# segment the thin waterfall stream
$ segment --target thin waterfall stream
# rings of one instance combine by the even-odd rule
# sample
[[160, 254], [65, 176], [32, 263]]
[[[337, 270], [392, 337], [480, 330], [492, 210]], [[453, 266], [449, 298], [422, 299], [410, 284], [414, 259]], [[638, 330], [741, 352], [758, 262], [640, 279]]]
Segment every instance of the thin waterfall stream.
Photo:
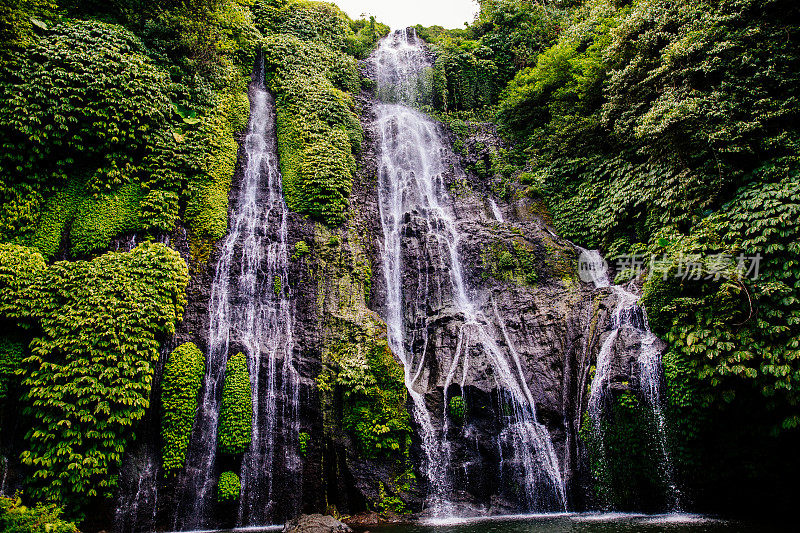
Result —
[[639, 351], [637, 357], [641, 392], [647, 404], [652, 411], [656, 426], [656, 435], [659, 451], [658, 465], [667, 487], [667, 495], [669, 510], [675, 512], [680, 511], [680, 492], [674, 479], [672, 462], [666, 440], [666, 420], [662, 408], [661, 382], [663, 377], [662, 372], [661, 352], [657, 346], [658, 338], [650, 329], [645, 308], [638, 304], [639, 296], [623, 285], [613, 285], [609, 278], [605, 261], [598, 251], [579, 248], [581, 252], [581, 265], [587, 275], [586, 279], [592, 282], [597, 289], [610, 287], [616, 299], [616, 304], [611, 317], [611, 330], [601, 346], [596, 359], [595, 374], [591, 383], [587, 409], [599, 439], [599, 451], [604, 463], [607, 452], [603, 436], [602, 421], [604, 409], [608, 398], [611, 379], [613, 350], [622, 329], [627, 328], [635, 331], [639, 341]]
[[[499, 438], [513, 450], [518, 468], [515, 481], [523, 488], [526, 511], [563, 510], [566, 500], [561, 471], [548, 431], [537, 419], [534, 400], [522, 370], [522, 366], [494, 301], [485, 312], [476, 302], [465, 280], [459, 250], [462, 239], [445, 182], [446, 157], [452, 150], [439, 124], [411, 107], [420, 97], [419, 91], [425, 88], [425, 69], [431, 67], [423, 46], [412, 29], [396, 31], [383, 40], [373, 58], [377, 68], [378, 93], [383, 102], [376, 106], [379, 141], [379, 208], [383, 231], [382, 254], [383, 272], [387, 286], [386, 317], [390, 346], [404, 364], [406, 385], [412, 401], [414, 419], [418, 425], [424, 454], [423, 470], [429, 486], [428, 513], [437, 518], [454, 515], [452, 471], [461, 467], [450, 450], [447, 393], [453, 383], [461, 382], [461, 390], [475, 351], [479, 350], [492, 367], [506, 413], [501, 416], [503, 429]], [[446, 378], [442, 388], [444, 412], [432, 412], [426, 400], [429, 385], [425, 371], [431, 355], [426, 310], [430, 307], [449, 307], [460, 322], [457, 346], [449, 361], [443, 362]], [[420, 274], [418, 286], [407, 286], [403, 280], [404, 250], [403, 238], [410, 233], [418, 233], [425, 250], [421, 260], [425, 264], [413, 265]], [[426, 273], [435, 271], [448, 272], [446, 276], [431, 276]]]
[[265, 88], [263, 65], [258, 65], [249, 89], [251, 110], [244, 146], [245, 157], [243, 179], [230, 220], [230, 230], [222, 245], [212, 287], [208, 310], [210, 319], [205, 382], [185, 472], [181, 478], [174, 529], [204, 528], [213, 509], [218, 457], [217, 439], [221, 393], [227, 358], [239, 350], [247, 356], [251, 385], [253, 409], [252, 441], [241, 462], [241, 489], [236, 522], [238, 526], [266, 525], [292, 514], [297, 509], [276, 509], [274, 476], [281, 476], [281, 496], [297, 494], [301, 465], [295, 446], [298, 436], [299, 375], [293, 356], [293, 309], [289, 292], [287, 239], [288, 211], [283, 199], [276, 152], [274, 100]]

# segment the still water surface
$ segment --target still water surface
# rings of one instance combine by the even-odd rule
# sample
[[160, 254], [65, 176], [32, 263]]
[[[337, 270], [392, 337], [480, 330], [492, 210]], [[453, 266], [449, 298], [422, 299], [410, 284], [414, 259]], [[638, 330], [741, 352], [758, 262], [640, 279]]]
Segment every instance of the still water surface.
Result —
[[508, 517], [499, 517], [457, 520], [443, 520], [411, 525], [373, 526], [360, 531], [368, 530], [372, 533], [567, 533], [631, 533], [635, 532], [702, 533], [734, 532], [749, 533], [758, 533], [766, 531], [781, 531], [767, 526], [719, 520], [704, 516], [687, 514], [645, 515], [614, 513], [567, 513], [563, 514], [531, 515]]

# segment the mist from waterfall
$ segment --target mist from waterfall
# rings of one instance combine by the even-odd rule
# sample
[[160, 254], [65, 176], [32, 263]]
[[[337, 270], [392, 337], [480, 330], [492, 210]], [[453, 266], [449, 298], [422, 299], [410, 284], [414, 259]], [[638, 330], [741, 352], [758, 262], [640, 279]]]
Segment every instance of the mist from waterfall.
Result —
[[[462, 390], [475, 351], [479, 350], [491, 364], [505, 413], [497, 414], [503, 427], [498, 445], [502, 452], [502, 443], [513, 449], [516, 479], [504, 481], [522, 487], [525, 511], [564, 510], [566, 497], [560, 467], [547, 429], [537, 421], [534, 400], [525, 378], [520, 360], [494, 302], [484, 311], [474, 300], [474, 293], [466, 284], [459, 249], [462, 239], [445, 182], [447, 159], [451, 149], [440, 124], [410, 106], [425, 98], [418, 93], [425, 88], [430, 64], [423, 45], [411, 29], [396, 31], [381, 41], [373, 58], [377, 71], [378, 94], [384, 102], [375, 106], [379, 136], [379, 207], [383, 232], [382, 261], [387, 290], [386, 317], [390, 345], [405, 367], [405, 381], [413, 406], [412, 413], [419, 430], [423, 453], [423, 469], [429, 488], [427, 511], [434, 516], [450, 516], [455, 512], [452, 470], [460, 468], [449, 443], [448, 391], [455, 383]], [[436, 383], [427, 383], [426, 366], [433, 363], [429, 342], [429, 309], [451, 306], [460, 323], [457, 346], [449, 361], [440, 361], [446, 375], [443, 387], [443, 412], [432, 412], [425, 399]], [[420, 240], [423, 251], [419, 264], [413, 264], [420, 279], [414, 287], [404, 282], [404, 238], [413, 233]], [[447, 272], [447, 276], [436, 276], [435, 272]]]

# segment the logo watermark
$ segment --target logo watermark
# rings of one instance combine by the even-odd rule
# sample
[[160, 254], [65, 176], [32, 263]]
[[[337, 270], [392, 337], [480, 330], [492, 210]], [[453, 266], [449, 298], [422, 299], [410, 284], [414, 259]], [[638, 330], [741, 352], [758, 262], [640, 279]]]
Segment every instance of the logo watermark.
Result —
[[[636, 278], [646, 272], [648, 277], [660, 277], [665, 280], [671, 277], [684, 280], [715, 280], [735, 278], [757, 280], [760, 274], [762, 254], [747, 255], [743, 253], [736, 255], [722, 253], [703, 256], [698, 254], [686, 255], [681, 253], [677, 256], [637, 254], [619, 256], [614, 261], [614, 267], [617, 272], [624, 272]], [[595, 283], [608, 277], [608, 263], [595, 251], [585, 251], [580, 254], [578, 261], [578, 274], [582, 281]]]
[[587, 283], [595, 283], [596, 285], [608, 279], [608, 262], [596, 251], [583, 250], [578, 259], [578, 273], [581, 280]]

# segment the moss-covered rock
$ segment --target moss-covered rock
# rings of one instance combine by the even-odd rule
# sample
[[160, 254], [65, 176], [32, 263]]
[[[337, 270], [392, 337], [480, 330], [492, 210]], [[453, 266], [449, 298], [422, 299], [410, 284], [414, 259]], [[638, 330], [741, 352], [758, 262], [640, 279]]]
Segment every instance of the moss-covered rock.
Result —
[[252, 439], [252, 427], [253, 413], [252, 396], [249, 371], [245, 355], [240, 352], [229, 359], [226, 366], [221, 407], [219, 417], [218, 442], [220, 453], [233, 455], [242, 453], [248, 449]]
[[162, 415], [161, 433], [163, 446], [162, 453], [162, 466], [166, 477], [170, 477], [184, 466], [186, 453], [189, 444], [198, 403], [197, 398], [202, 385], [204, 375], [205, 359], [203, 355], [194, 343], [183, 343], [170, 354], [164, 369], [161, 394], [162, 406]]

